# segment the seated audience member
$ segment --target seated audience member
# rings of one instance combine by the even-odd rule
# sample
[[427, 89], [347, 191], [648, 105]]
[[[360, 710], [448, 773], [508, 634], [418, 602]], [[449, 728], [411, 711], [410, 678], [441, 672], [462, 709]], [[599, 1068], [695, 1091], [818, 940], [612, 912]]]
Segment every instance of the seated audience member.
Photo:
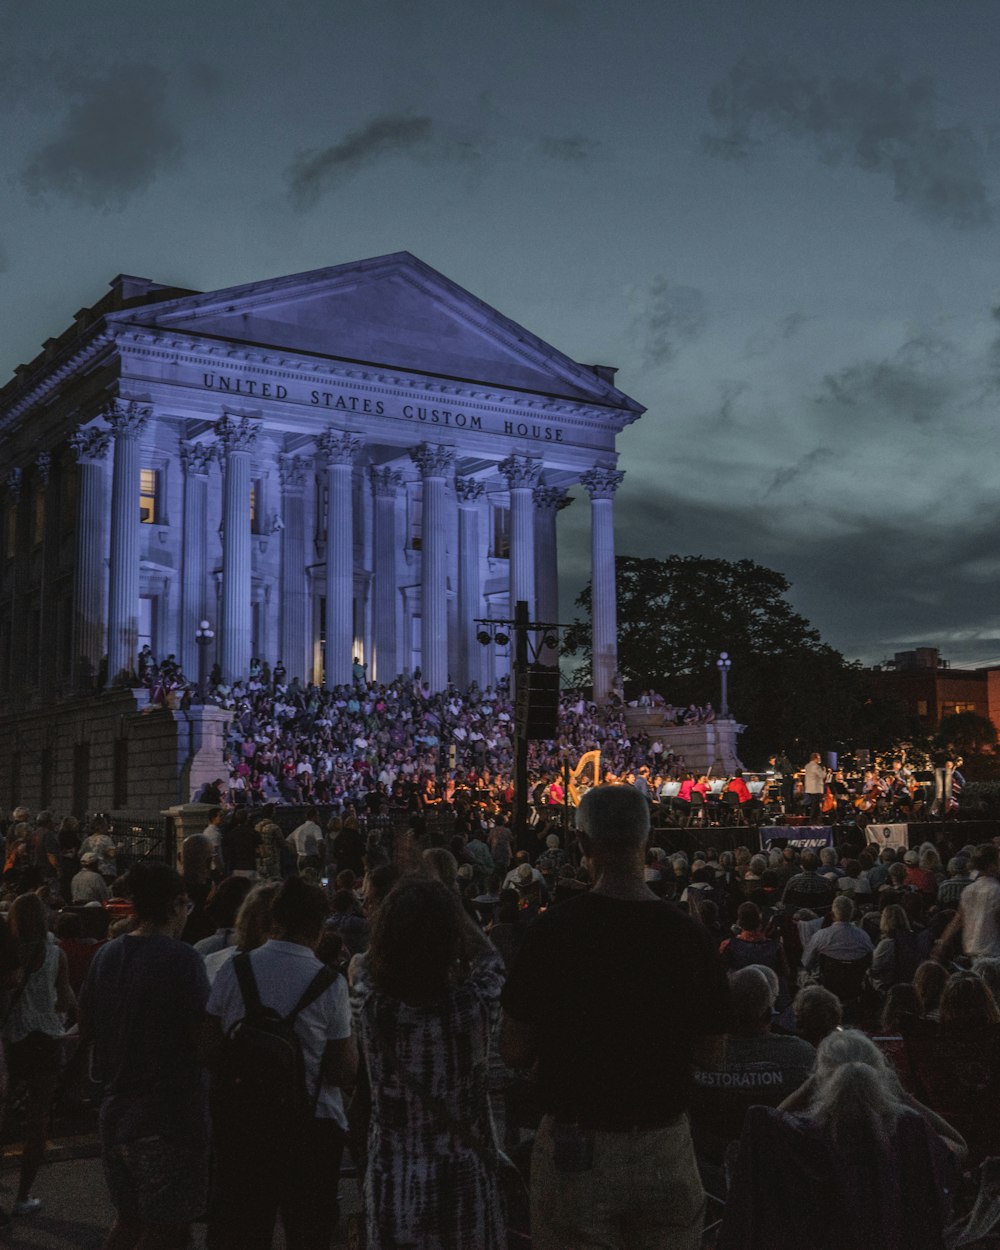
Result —
[[852, 900], [844, 894], [833, 899], [832, 907], [833, 923], [828, 927], [817, 930], [810, 939], [803, 952], [802, 962], [804, 969], [811, 970], [818, 965], [821, 955], [834, 960], [851, 963], [873, 955], [874, 949], [871, 940], [865, 932], [854, 924], [855, 906]]
[[949, 977], [940, 1001], [939, 1022], [923, 1019], [914, 1020], [903, 1026], [907, 1050], [922, 1099], [962, 1133], [969, 1145], [971, 1167], [977, 1166], [984, 1157], [1000, 1154], [1000, 1011], [986, 985], [972, 972], [960, 972]]
[[831, 904], [835, 895], [835, 890], [829, 879], [820, 873], [818, 857], [813, 851], [804, 851], [800, 861], [801, 872], [789, 878], [781, 897], [784, 904], [789, 907], [807, 907], [815, 911], [822, 912]]
[[939, 1016], [940, 1001], [949, 977], [948, 971], [942, 964], [932, 960], [927, 960], [919, 965], [914, 976], [914, 989], [917, 995], [920, 1015], [928, 1019], [937, 1020]]
[[727, 1037], [725, 1066], [719, 1071], [696, 1071], [691, 1113], [692, 1131], [697, 1148], [710, 1160], [719, 1162], [727, 1144], [739, 1136], [747, 1106], [758, 1103], [776, 1106], [807, 1079], [814, 1066], [816, 1050], [800, 1037], [772, 1034], [771, 1028], [776, 992], [776, 977], [773, 984], [767, 974], [773, 970], [750, 966], [731, 973], [730, 980], [734, 1013], [734, 1032]]
[[796, 994], [792, 1007], [797, 1035], [816, 1047], [829, 1034], [839, 1029], [843, 1018], [843, 1007], [839, 999], [830, 991], [819, 985], [806, 985]]
[[964, 1152], [964, 1142], [950, 1125], [906, 1095], [878, 1048], [860, 1032], [849, 1030], [831, 1033], [818, 1047], [816, 1073], [778, 1108], [758, 1106], [749, 1109], [732, 1170], [731, 1184], [718, 1241], [718, 1250], [800, 1250], [804, 1247], [837, 1247], [841, 1250], [870, 1250], [874, 1247], [942, 1250], [944, 1229], [951, 1216], [951, 1193]]
[[110, 895], [106, 879], [98, 870], [99, 856], [94, 852], [87, 852], [80, 859], [81, 868], [73, 877], [70, 884], [71, 903], [75, 904], [95, 902], [99, 904], [107, 901]]
[[723, 941], [720, 947], [720, 955], [727, 968], [735, 970], [752, 965], [762, 965], [772, 968], [778, 975], [782, 988], [779, 994], [778, 1010], [782, 1010], [788, 1001], [788, 987], [789, 973], [788, 962], [779, 939], [769, 937], [765, 934], [760, 910], [754, 902], [741, 903], [737, 911], [737, 932], [731, 937]]
[[871, 971], [872, 979], [877, 988], [884, 991], [901, 982], [911, 983], [920, 962], [918, 945], [905, 911], [900, 905], [892, 905], [882, 910], [880, 918], [881, 939], [875, 949]]
[[904, 1031], [920, 1014], [920, 1002], [912, 983], [898, 983], [889, 989], [881, 1016], [880, 1026], [871, 1036], [896, 1073], [903, 1088], [911, 1093], [915, 1093], [917, 1088], [907, 1052]]

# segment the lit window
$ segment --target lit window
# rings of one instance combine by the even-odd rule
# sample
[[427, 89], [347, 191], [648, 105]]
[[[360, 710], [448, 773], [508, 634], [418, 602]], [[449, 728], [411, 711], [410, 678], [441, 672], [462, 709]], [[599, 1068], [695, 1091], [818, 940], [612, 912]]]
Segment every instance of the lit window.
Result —
[[422, 550], [422, 499], [419, 486], [410, 494], [408, 506], [408, 546], [414, 550]]
[[928, 716], [928, 700], [917, 700], [917, 716], [924, 718]]
[[493, 531], [492, 552], [493, 558], [507, 559], [510, 555], [510, 511], [508, 507], [498, 505], [493, 508]]
[[256, 534], [262, 533], [263, 509], [263, 483], [260, 479], [251, 483], [250, 494], [250, 517], [251, 533]]
[[140, 521], [144, 524], [153, 524], [157, 522], [158, 504], [158, 474], [156, 470], [148, 469], [140, 469]]

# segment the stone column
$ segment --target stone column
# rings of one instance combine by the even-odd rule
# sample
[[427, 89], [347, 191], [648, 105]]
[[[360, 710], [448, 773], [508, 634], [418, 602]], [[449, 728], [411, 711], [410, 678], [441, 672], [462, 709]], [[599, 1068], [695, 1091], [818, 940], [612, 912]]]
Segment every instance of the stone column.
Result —
[[244, 417], [238, 419], [225, 415], [215, 426], [224, 467], [223, 504], [223, 550], [221, 616], [219, 634], [219, 661], [224, 681], [229, 682], [247, 677], [250, 662], [252, 622], [251, 533], [250, 505], [252, 452], [261, 426]]
[[331, 427], [317, 439], [317, 453], [321, 463], [325, 463], [327, 491], [325, 641], [324, 686], [328, 690], [351, 682], [354, 638], [354, 575], [353, 474], [354, 460], [364, 444], [360, 437]]
[[397, 507], [404, 476], [396, 470], [372, 467], [371, 478], [374, 501], [374, 544], [373, 559], [374, 581], [373, 622], [374, 656], [370, 672], [373, 678], [381, 683], [390, 682], [399, 673], [397, 612], [398, 594], [396, 568], [397, 523]]
[[[557, 543], [556, 519], [558, 512], [573, 502], [562, 487], [538, 486], [533, 493], [535, 508], [535, 529], [536, 619], [544, 623], [557, 623], [559, 610]], [[543, 647], [539, 657], [542, 663], [553, 665], [558, 663], [558, 651], [553, 648]]]
[[110, 446], [111, 436], [107, 430], [93, 426], [80, 428], [70, 437], [70, 445], [77, 462], [77, 508], [73, 586], [73, 631], [72, 654], [75, 667], [74, 680], [80, 692], [93, 688], [105, 650], [106, 568], [103, 542], [106, 496], [104, 463]]
[[133, 401], [112, 400], [104, 414], [114, 436], [111, 513], [108, 625], [108, 660], [107, 683], [108, 687], [134, 682], [137, 656], [140, 540], [140, 438], [152, 411]]
[[466, 687], [475, 681], [482, 689], [486, 684], [488, 651], [478, 643], [476, 619], [485, 616], [482, 598], [479, 519], [482, 511], [481, 502], [485, 489], [485, 483], [472, 478], [456, 479], [455, 487], [458, 504], [458, 605], [459, 657], [460, 663], [458, 679], [461, 686]]
[[[184, 501], [182, 543], [182, 601], [179, 646], [182, 668], [189, 680], [197, 680], [199, 672], [199, 650], [195, 635], [201, 621], [208, 618], [213, 629], [219, 624], [208, 617], [207, 586], [207, 507], [208, 473], [216, 449], [209, 443], [182, 443], [180, 447], [180, 458], [184, 473]], [[208, 669], [214, 662], [214, 654], [208, 655]]]
[[528, 604], [529, 620], [535, 615], [535, 547], [533, 491], [539, 482], [542, 466], [540, 460], [523, 456], [511, 455], [497, 466], [507, 483], [510, 495], [511, 542], [510, 559], [510, 611], [513, 616], [516, 603], [523, 600]]
[[592, 599], [592, 671], [594, 700], [600, 702], [605, 700], [612, 687], [617, 668], [617, 624], [613, 497], [624, 476], [623, 472], [607, 466], [598, 466], [581, 475], [580, 481], [588, 491], [591, 499], [592, 555], [591, 595]]
[[306, 570], [305, 489], [310, 467], [308, 461], [302, 457], [282, 456], [279, 460], [279, 478], [282, 489], [281, 580], [280, 658], [284, 664], [289, 680], [296, 677], [303, 683], [310, 679], [312, 670], [312, 656], [310, 652], [311, 622], [309, 615], [309, 596]]
[[453, 449], [425, 443], [409, 453], [422, 474], [421, 563], [421, 679], [428, 682], [432, 693], [446, 689], [448, 678], [446, 505], [445, 494], [447, 479], [453, 474], [455, 454]]
[[56, 480], [50, 484], [52, 478], [53, 460], [51, 453], [44, 451], [38, 454], [35, 461], [35, 490], [44, 492], [42, 511], [43, 525], [39, 595], [40, 623], [38, 637], [34, 642], [38, 663], [32, 676], [36, 681], [42, 699], [51, 698], [55, 685], [62, 674], [60, 670], [62, 658], [57, 649], [58, 601], [54, 586], [58, 575], [60, 538], [59, 529], [59, 497], [62, 475], [58, 466]]
[[24, 649], [25, 634], [24, 621], [25, 614], [20, 592], [27, 579], [24, 566], [25, 524], [23, 493], [23, 472], [21, 468], [13, 468], [7, 476], [5, 484], [9, 500], [14, 509], [13, 546], [13, 557], [7, 564], [8, 573], [7, 589], [10, 596], [8, 628], [8, 645], [9, 649], [6, 678], [6, 687], [11, 692], [23, 686], [25, 664]]

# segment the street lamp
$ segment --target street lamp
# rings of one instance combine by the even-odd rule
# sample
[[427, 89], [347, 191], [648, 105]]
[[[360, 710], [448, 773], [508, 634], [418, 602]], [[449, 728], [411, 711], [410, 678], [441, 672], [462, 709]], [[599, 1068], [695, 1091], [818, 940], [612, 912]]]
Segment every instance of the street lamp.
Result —
[[200, 702], [205, 701], [208, 672], [208, 653], [215, 636], [208, 620], [201, 620], [195, 632], [195, 640], [198, 647], [198, 688]]
[[729, 715], [728, 700], [728, 674], [732, 664], [727, 651], [722, 651], [716, 662], [716, 666], [719, 671], [721, 684], [721, 699], [720, 716], [727, 719]]

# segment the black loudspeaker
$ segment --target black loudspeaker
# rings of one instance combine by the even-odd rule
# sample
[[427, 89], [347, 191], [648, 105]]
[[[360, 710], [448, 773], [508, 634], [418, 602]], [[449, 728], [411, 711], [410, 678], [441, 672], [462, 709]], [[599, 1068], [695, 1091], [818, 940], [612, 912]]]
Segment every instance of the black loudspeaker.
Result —
[[530, 739], [551, 739], [557, 736], [560, 684], [560, 673], [558, 667], [531, 663], [526, 670], [517, 674], [515, 692], [515, 726], [518, 736]]

